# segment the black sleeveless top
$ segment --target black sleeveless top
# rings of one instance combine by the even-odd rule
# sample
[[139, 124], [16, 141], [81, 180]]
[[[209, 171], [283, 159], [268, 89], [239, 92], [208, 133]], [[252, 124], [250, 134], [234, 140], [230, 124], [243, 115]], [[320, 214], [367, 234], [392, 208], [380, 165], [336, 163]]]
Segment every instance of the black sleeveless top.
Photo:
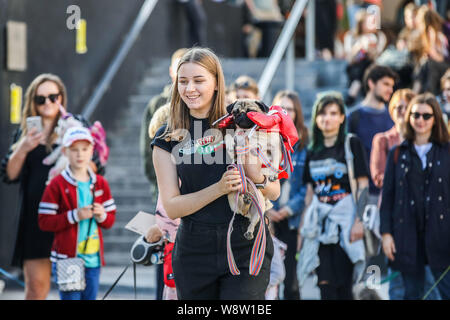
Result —
[[[190, 125], [189, 134], [182, 142], [174, 141], [166, 141], [160, 137], [165, 130], [166, 126], [162, 126], [157, 132], [154, 139], [151, 144], [152, 147], [157, 146], [173, 155], [172, 159], [176, 164], [177, 175], [181, 181], [180, 194], [187, 194], [199, 191], [219, 181], [229, 165], [232, 161], [227, 155], [224, 145], [223, 139], [215, 137], [210, 128], [208, 119], [196, 119], [190, 115]], [[206, 224], [224, 224], [229, 223], [233, 213], [230, 208], [228, 201], [227, 195], [224, 195], [193, 214], [182, 218], [182, 220], [189, 220], [193, 222], [198, 222]]]

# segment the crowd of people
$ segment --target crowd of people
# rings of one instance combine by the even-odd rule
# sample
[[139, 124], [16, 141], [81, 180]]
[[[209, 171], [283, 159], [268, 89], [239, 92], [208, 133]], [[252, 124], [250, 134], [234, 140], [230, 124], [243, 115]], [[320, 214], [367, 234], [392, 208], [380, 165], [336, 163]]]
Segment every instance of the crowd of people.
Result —
[[[417, 7], [411, 3], [404, 10], [405, 27], [398, 36], [395, 48], [386, 48], [386, 37], [380, 29], [373, 27], [371, 13], [365, 7], [355, 15], [355, 28], [345, 38], [344, 47], [348, 61], [349, 90], [347, 94], [331, 91], [321, 92], [314, 103], [310, 126], [305, 123], [301, 98], [295, 91], [283, 90], [276, 93], [270, 105], [281, 107], [299, 138], [290, 155], [292, 166], [286, 169], [287, 178], [271, 180], [261, 173], [261, 159], [249, 151], [244, 156], [244, 174], [273, 204], [259, 223], [267, 235], [258, 272], [252, 275], [253, 243], [244, 236], [249, 220], [240, 215], [234, 216], [226, 195], [241, 190], [244, 181], [239, 170], [231, 169], [217, 122], [228, 114], [226, 107], [241, 99], [261, 101], [257, 81], [242, 74], [227, 87], [219, 58], [212, 50], [200, 47], [178, 49], [172, 56], [169, 72], [172, 83], [149, 102], [143, 117], [140, 144], [146, 174], [153, 187], [148, 195], [157, 198], [156, 212], [157, 228], [151, 228], [146, 236], [147, 242], [154, 242], [155, 234], [167, 233], [165, 256], [171, 258], [156, 266], [157, 299], [275, 299], [298, 300], [306, 279], [313, 274], [323, 300], [356, 299], [355, 286], [363, 281], [366, 269], [380, 253], [388, 261], [389, 299], [450, 299], [450, 210], [450, 125], [450, 61], [448, 40], [442, 16], [427, 6]], [[22, 122], [1, 165], [1, 175], [5, 183], [20, 183], [20, 225], [14, 253], [14, 265], [24, 268], [25, 299], [45, 299], [49, 293], [51, 277], [64, 278], [63, 262], [82, 263], [81, 286], [76, 290], [68, 290], [60, 278], [60, 297], [64, 300], [95, 299], [98, 291], [100, 267], [104, 265], [102, 228], [111, 228], [114, 224], [116, 208], [89, 123], [79, 115], [70, 115], [81, 124], [61, 132], [67, 101], [66, 87], [58, 76], [43, 73], [33, 80], [26, 91]], [[47, 181], [52, 166], [42, 161], [59, 145], [69, 164], [53, 180]], [[278, 14], [259, 26], [271, 39], [283, 18]], [[263, 1], [245, 1], [251, 14], [262, 14]], [[228, 241], [233, 248], [237, 272], [230, 272]], [[29, 128], [27, 118], [40, 116], [41, 128]], [[374, 255], [367, 240], [368, 231], [376, 235]]]
[[[448, 278], [446, 271], [448, 256], [444, 250], [431, 250], [425, 242], [425, 234], [437, 231], [425, 231], [423, 220], [421, 225], [408, 221], [410, 230], [421, 230], [414, 239], [419, 250], [412, 264], [418, 266], [411, 281], [411, 268], [394, 263], [397, 248], [393, 243], [395, 237], [385, 229], [387, 211], [382, 210], [390, 197], [382, 202], [383, 181], [390, 150], [401, 143], [420, 146], [422, 142], [415, 141], [416, 131], [407, 139], [402, 135], [408, 122], [412, 128], [422, 128], [424, 124], [415, 122], [434, 120], [430, 130], [435, 127], [447, 128], [442, 137], [436, 138], [431, 135], [427, 137], [428, 152], [434, 145], [436, 150], [448, 144], [447, 88], [450, 82], [446, 73], [447, 56], [436, 57], [432, 54], [434, 45], [426, 44], [435, 29], [444, 45], [442, 24], [430, 28], [430, 20], [436, 20], [437, 13], [426, 6], [418, 7], [410, 3], [405, 9], [405, 28], [399, 35], [395, 48], [386, 49], [387, 39], [382, 30], [369, 23], [373, 17], [365, 8], [355, 14], [355, 32], [349, 32], [345, 39], [346, 55], [353, 57], [349, 61], [349, 93], [341, 95], [336, 92], [327, 92], [318, 97], [315, 104], [309, 133], [303, 119], [300, 99], [295, 92], [281, 91], [274, 98], [271, 105], [280, 105], [290, 114], [301, 138], [293, 154], [294, 169], [288, 180], [280, 180], [280, 196], [266, 215], [270, 220], [272, 240], [276, 251], [280, 251], [280, 255], [273, 254], [270, 279], [265, 298], [300, 299], [300, 288], [306, 275], [313, 271], [318, 275], [317, 282], [323, 299], [351, 299], [355, 297], [354, 287], [355, 279], [363, 277], [361, 266], [368, 266], [374, 258], [364, 253], [365, 246], [364, 235], [366, 226], [363, 222], [365, 206], [372, 205], [381, 210], [378, 227], [379, 240], [383, 253], [389, 260], [389, 295], [391, 299], [420, 299], [427, 293], [429, 299], [448, 299]], [[225, 91], [226, 106], [238, 99], [260, 99], [256, 80], [242, 74]], [[434, 82], [437, 76], [440, 90], [433, 87], [434, 100], [440, 101], [440, 109], [429, 113], [426, 120], [415, 110], [405, 113], [414, 96], [423, 97], [430, 87], [418, 86], [420, 82], [427, 84]], [[352, 209], [350, 198], [352, 191], [348, 175], [340, 173], [340, 169], [347, 167], [345, 147], [347, 132], [351, 134], [350, 145], [354, 160], [353, 168], [357, 186], [355, 200], [357, 206]], [[303, 254], [311, 254], [308, 235], [315, 226], [318, 235], [333, 242], [322, 239], [316, 242], [316, 261], [311, 263], [312, 256], [302, 260]], [[300, 223], [300, 217], [307, 219], [313, 203], [315, 210], [324, 210], [327, 216], [321, 216], [318, 225]], [[423, 49], [419, 54], [424, 63], [414, 65], [416, 54], [410, 44], [421, 38]], [[408, 52], [408, 68], [398, 68], [389, 55], [396, 57]], [[429, 211], [428, 203], [420, 202], [417, 211], [417, 217]], [[322, 233], [329, 227], [328, 223], [335, 223], [339, 225], [337, 234]], [[348, 224], [343, 224], [339, 217], [343, 213]], [[399, 219], [392, 211], [389, 220]], [[446, 204], [445, 196], [441, 195], [439, 200]], [[354, 105], [348, 112], [346, 107], [348, 103]], [[405, 253], [401, 251], [397, 260], [401, 260]], [[411, 27], [411, 23], [417, 23], [420, 27]], [[414, 283], [416, 292], [410, 290]], [[277, 292], [282, 285], [284, 292]], [[429, 196], [414, 194], [420, 198]], [[439, 61], [438, 68], [432, 64]]]

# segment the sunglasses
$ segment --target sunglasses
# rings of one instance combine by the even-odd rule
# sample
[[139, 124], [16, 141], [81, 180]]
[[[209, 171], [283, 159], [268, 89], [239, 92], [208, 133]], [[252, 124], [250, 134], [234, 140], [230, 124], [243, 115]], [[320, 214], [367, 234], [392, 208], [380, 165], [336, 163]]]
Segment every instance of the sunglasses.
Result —
[[289, 108], [281, 106], [283, 107], [281, 108], [288, 112], [293, 112], [296, 110], [293, 108]]
[[434, 115], [431, 113], [425, 113], [413, 112], [412, 114], [411, 112], [411, 117], [413, 117], [415, 119], [419, 119], [421, 116], [424, 120], [428, 120], [431, 119]]
[[61, 93], [56, 93], [58, 94], [51, 94], [47, 96], [36, 95], [34, 98], [34, 102], [38, 105], [42, 105], [45, 104], [47, 98], [53, 103], [56, 101], [60, 94]]
[[248, 81], [244, 81], [246, 82], [237, 83], [236, 82], [234, 86], [236, 90], [239, 89], [254, 89], [254, 85]]

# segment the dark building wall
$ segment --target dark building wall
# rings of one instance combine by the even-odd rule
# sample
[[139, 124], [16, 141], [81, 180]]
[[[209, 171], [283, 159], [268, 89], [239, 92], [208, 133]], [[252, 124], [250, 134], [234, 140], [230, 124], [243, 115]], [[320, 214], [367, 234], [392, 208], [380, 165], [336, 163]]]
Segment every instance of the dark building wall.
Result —
[[[22, 87], [24, 93], [30, 82], [39, 74], [49, 72], [59, 75], [66, 85], [68, 93], [68, 108], [70, 112], [80, 113], [127, 35], [144, 1], [136, 0], [0, 0], [0, 157], [5, 156], [11, 141], [11, 136], [18, 126], [10, 123], [10, 110], [9, 87], [13, 83]], [[127, 105], [128, 98], [155, 57], [169, 57], [176, 48], [189, 46], [186, 18], [182, 6], [174, 0], [159, 0], [149, 19], [90, 120], [101, 120], [107, 131], [113, 130], [118, 121], [114, 116]], [[210, 1], [203, 1], [208, 18], [208, 45], [220, 56], [232, 57], [240, 55], [240, 38], [241, 12], [240, 8]], [[0, 182], [0, 266], [7, 266], [13, 249], [18, 219], [18, 185], [10, 186]], [[13, 20], [27, 23], [27, 70], [23, 72], [6, 71], [6, 22]], [[65, 12], [70, 5], [78, 5], [81, 10], [81, 17], [87, 20], [87, 53], [80, 55], [75, 52], [75, 30], [69, 30], [65, 24], [70, 15]]]

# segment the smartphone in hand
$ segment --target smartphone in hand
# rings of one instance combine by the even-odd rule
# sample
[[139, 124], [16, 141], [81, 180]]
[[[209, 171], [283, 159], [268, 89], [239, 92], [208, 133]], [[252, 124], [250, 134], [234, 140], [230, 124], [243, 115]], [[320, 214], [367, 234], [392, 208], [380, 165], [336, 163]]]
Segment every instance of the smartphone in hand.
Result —
[[37, 128], [36, 133], [39, 133], [43, 131], [41, 117], [39, 116], [34, 116], [32, 117], [27, 117], [26, 122], [27, 120], [27, 130], [30, 131], [31, 131], [32, 128]]

